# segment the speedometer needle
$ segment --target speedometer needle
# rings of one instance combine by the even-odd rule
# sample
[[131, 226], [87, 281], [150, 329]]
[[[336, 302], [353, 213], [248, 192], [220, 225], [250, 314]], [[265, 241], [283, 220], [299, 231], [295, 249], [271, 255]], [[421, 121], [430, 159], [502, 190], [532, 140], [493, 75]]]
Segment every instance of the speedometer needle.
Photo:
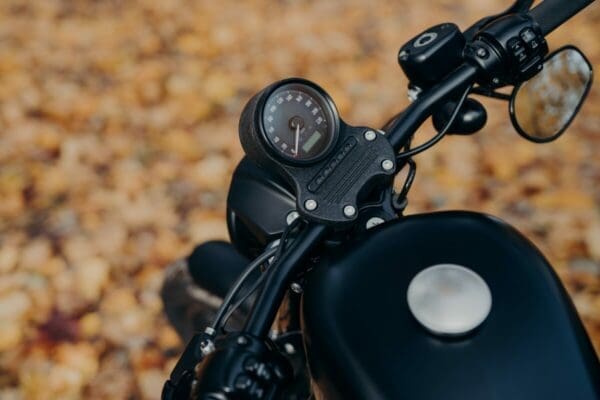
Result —
[[296, 158], [298, 156], [299, 148], [299, 142], [300, 128], [300, 124], [298, 123], [296, 124], [295, 137], [295, 148], [294, 153]]

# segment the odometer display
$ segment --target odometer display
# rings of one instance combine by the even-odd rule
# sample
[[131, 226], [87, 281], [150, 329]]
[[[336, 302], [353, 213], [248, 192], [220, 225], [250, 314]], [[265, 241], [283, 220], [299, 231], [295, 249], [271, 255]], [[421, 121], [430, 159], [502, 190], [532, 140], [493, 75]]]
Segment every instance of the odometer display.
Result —
[[264, 104], [262, 115], [262, 125], [263, 133], [275, 153], [286, 160], [301, 163], [305, 163], [318, 160], [325, 156], [334, 145], [338, 127], [337, 113], [331, 101], [318, 89], [307, 84], [299, 83], [287, 83], [277, 88], [269, 95]]

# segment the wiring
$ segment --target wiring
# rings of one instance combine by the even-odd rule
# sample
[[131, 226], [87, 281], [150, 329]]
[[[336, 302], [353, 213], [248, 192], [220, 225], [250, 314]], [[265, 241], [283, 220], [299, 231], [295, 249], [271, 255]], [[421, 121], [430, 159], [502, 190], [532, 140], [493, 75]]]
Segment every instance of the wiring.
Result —
[[407, 159], [428, 149], [439, 142], [446, 134], [449, 130], [456, 119], [459, 113], [461, 108], [468, 96], [471, 90], [470, 85], [464, 92], [454, 109], [452, 114], [449, 120], [442, 130], [441, 130], [430, 140], [425, 143], [410, 150], [405, 151], [397, 155], [396, 158], [398, 162], [402, 162]]
[[249, 265], [236, 281], [224, 299], [211, 326], [212, 329], [216, 331], [221, 324], [221, 322], [231, 303], [247, 279], [251, 274], [271, 257], [277, 253], [278, 249], [279, 248], [275, 247], [266, 250]]
[[282, 235], [277, 246], [269, 248], [257, 258], [247, 267], [234, 284], [223, 301], [211, 326], [212, 329], [216, 332], [220, 331], [225, 325], [231, 316], [248, 298], [251, 294], [255, 292], [264, 281], [267, 274], [265, 269], [262, 274], [240, 299], [233, 304], [237, 295], [252, 273], [263, 265], [267, 264], [272, 265], [279, 261], [285, 249], [290, 233], [299, 225], [300, 219], [296, 219], [293, 223], [287, 226]]
[[409, 167], [408, 173], [402, 188], [401, 192], [393, 197], [392, 204], [393, 208], [400, 214], [404, 211], [408, 204], [408, 194], [411, 188], [415, 178], [416, 174], [417, 166], [415, 161], [411, 158], [406, 161]]
[[224, 315], [222, 324], [221, 325], [221, 329], [224, 329], [230, 317], [265, 281], [267, 274], [263, 272], [261, 275], [247, 291], [240, 299], [230, 306], [226, 314]]

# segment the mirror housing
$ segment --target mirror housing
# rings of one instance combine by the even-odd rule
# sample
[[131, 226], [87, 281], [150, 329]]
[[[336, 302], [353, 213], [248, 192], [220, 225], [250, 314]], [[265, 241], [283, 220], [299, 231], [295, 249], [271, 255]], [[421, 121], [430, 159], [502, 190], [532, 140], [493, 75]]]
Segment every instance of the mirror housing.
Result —
[[528, 140], [538, 143], [544, 143], [554, 141], [564, 133], [579, 111], [590, 90], [593, 79], [593, 70], [591, 64], [578, 48], [568, 45], [557, 50], [546, 58], [543, 70], [531, 79], [515, 86], [509, 104], [509, 111], [513, 125], [519, 134]]

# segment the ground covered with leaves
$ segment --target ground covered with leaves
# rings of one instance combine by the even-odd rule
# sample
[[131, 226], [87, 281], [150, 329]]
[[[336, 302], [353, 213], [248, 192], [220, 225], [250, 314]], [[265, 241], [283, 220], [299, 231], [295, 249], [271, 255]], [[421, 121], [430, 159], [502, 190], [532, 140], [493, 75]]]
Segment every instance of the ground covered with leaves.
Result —
[[[173, 366], [182, 344], [164, 319], [158, 294], [164, 266], [207, 239], [228, 237], [223, 212], [230, 175], [243, 153], [236, 137], [239, 111], [251, 95], [273, 81], [290, 76], [304, 76], [321, 84], [334, 98], [346, 122], [377, 127], [408, 104], [406, 82], [396, 62], [397, 48], [420, 31], [438, 22], [453, 21], [464, 28], [477, 19], [507, 7], [506, 0], [362, 1], [234, 1], [140, 0], [134, 1], [50, 0], [31, 2], [8, 0], [0, 2], [0, 399], [158, 399], [164, 379]], [[567, 287], [596, 347], [600, 351], [600, 91], [596, 84], [574, 127], [555, 144], [536, 145], [523, 141], [510, 126], [506, 104], [488, 100], [489, 122], [484, 131], [473, 137], [450, 137], [426, 154], [418, 156], [419, 173], [410, 198], [409, 213], [446, 209], [481, 210], [501, 217], [526, 234], [546, 254]], [[553, 47], [572, 42], [584, 49], [596, 67], [600, 66], [600, 8], [597, 4], [549, 38]], [[426, 127], [419, 136], [426, 138], [432, 131]]]

